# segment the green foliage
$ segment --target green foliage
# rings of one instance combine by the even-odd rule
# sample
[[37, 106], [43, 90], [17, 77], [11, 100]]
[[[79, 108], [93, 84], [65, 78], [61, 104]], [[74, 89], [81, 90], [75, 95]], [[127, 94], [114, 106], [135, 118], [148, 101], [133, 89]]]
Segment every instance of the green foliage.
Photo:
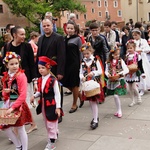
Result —
[[85, 27], [89, 27], [92, 22], [90, 19], [89, 22], [88, 20], [85, 24]]
[[57, 29], [57, 33], [58, 33], [64, 36], [64, 30], [63, 29], [58, 27]]
[[39, 25], [38, 27], [34, 26], [35, 27], [27, 27], [25, 28], [26, 34], [26, 41], [28, 41], [30, 37], [30, 33], [33, 31], [39, 32], [40, 28], [39, 30]]
[[86, 12], [85, 8], [83, 7], [79, 1], [75, 0], [3, 0], [8, 6], [13, 14], [15, 14], [18, 16], [23, 16], [27, 18], [30, 21], [37, 26], [39, 26], [40, 21], [46, 12], [49, 11], [53, 13], [54, 15], [55, 16], [60, 17], [60, 16], [61, 11], [69, 11], [73, 12], [73, 11]]

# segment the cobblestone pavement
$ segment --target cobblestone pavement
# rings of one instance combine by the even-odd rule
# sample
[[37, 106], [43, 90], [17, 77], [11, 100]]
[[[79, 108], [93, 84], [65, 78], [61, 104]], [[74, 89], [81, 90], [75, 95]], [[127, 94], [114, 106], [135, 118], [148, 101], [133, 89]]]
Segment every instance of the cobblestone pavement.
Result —
[[[63, 122], [59, 124], [59, 137], [56, 143], [56, 150], [150, 150], [150, 92], [148, 92], [142, 97], [143, 103], [140, 105], [136, 105], [133, 107], [128, 107], [128, 105], [131, 101], [128, 95], [121, 97], [123, 116], [122, 118], [117, 118], [112, 114], [116, 111], [114, 101], [112, 96], [106, 98], [105, 103], [99, 105], [99, 127], [95, 130], [90, 130], [90, 122], [92, 119], [91, 111], [88, 102], [85, 102], [83, 108], [79, 108], [75, 113], [69, 114], [68, 112], [71, 106], [72, 100], [72, 95], [68, 96], [64, 96], [64, 111], [65, 115], [63, 118]], [[37, 116], [35, 113], [35, 109], [32, 110], [33, 115], [38, 127], [38, 130], [34, 131], [28, 135], [29, 141], [29, 150], [44, 150], [45, 146], [47, 143], [47, 136], [42, 117], [42, 115]], [[7, 138], [1, 130], [0, 135], [0, 150], [13, 150], [15, 149], [14, 145], [9, 142]], [[27, 125], [26, 128], [30, 128]]]

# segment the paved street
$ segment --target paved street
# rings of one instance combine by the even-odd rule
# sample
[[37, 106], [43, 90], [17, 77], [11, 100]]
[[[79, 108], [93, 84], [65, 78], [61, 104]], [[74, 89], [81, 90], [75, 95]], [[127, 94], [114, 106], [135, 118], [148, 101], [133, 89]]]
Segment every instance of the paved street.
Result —
[[[87, 101], [83, 107], [84, 108], [78, 108], [77, 112], [70, 114], [68, 112], [71, 106], [72, 99], [72, 95], [70, 96], [64, 96], [64, 108], [65, 116], [63, 117], [63, 121], [59, 126], [59, 137], [56, 143], [57, 150], [150, 150], [150, 92], [147, 92], [142, 98], [143, 102], [142, 105], [137, 105], [133, 107], [128, 107], [128, 105], [131, 101], [128, 96], [122, 96], [121, 99], [122, 103], [123, 117], [119, 119], [112, 115], [116, 112], [115, 107], [114, 101], [112, 97], [107, 97], [104, 104], [99, 105], [99, 119], [100, 117], [99, 127], [95, 130], [90, 130], [90, 122], [92, 118], [90, 107]], [[39, 129], [29, 134], [29, 150], [44, 150], [45, 146], [47, 143], [47, 136], [43, 121], [42, 120], [42, 115], [37, 116], [34, 109], [32, 109], [33, 114]], [[14, 145], [10, 143], [2, 131], [0, 134], [0, 150], [15, 150]], [[30, 126], [26, 126], [27, 129]]]

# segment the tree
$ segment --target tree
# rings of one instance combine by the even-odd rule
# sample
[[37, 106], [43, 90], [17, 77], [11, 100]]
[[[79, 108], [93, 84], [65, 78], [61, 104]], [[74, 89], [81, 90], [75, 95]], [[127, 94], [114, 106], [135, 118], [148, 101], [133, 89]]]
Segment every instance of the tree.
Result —
[[41, 20], [45, 13], [45, 12], [49, 11], [53, 13], [56, 16], [61, 17], [61, 11], [69, 11], [73, 12], [78, 11], [82, 13], [87, 11], [85, 9], [78, 0], [3, 0], [8, 6], [13, 14], [14, 14], [18, 16], [22, 16], [26, 17], [29, 21], [36, 25], [39, 25], [40, 20]]

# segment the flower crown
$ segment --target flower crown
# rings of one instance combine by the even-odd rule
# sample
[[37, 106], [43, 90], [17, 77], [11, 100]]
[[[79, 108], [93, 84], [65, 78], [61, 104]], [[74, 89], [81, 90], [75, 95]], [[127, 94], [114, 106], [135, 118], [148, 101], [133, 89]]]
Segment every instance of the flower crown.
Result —
[[132, 39], [131, 39], [127, 41], [126, 45], [130, 43], [136, 44], [134, 43], [136, 42]]
[[91, 43], [89, 42], [88, 42], [83, 45], [82, 46], [80, 50], [81, 50], [82, 53], [83, 51], [89, 49], [87, 48], [91, 47]]
[[5, 58], [3, 60], [3, 64], [4, 64], [8, 63], [10, 59], [16, 58], [20, 61], [19, 62], [21, 61], [21, 57], [14, 52], [10, 52], [12, 51], [8, 52], [7, 51]]
[[114, 53], [115, 51], [119, 49], [120, 48], [114, 47], [114, 49], [112, 49], [111, 48], [110, 53]]

